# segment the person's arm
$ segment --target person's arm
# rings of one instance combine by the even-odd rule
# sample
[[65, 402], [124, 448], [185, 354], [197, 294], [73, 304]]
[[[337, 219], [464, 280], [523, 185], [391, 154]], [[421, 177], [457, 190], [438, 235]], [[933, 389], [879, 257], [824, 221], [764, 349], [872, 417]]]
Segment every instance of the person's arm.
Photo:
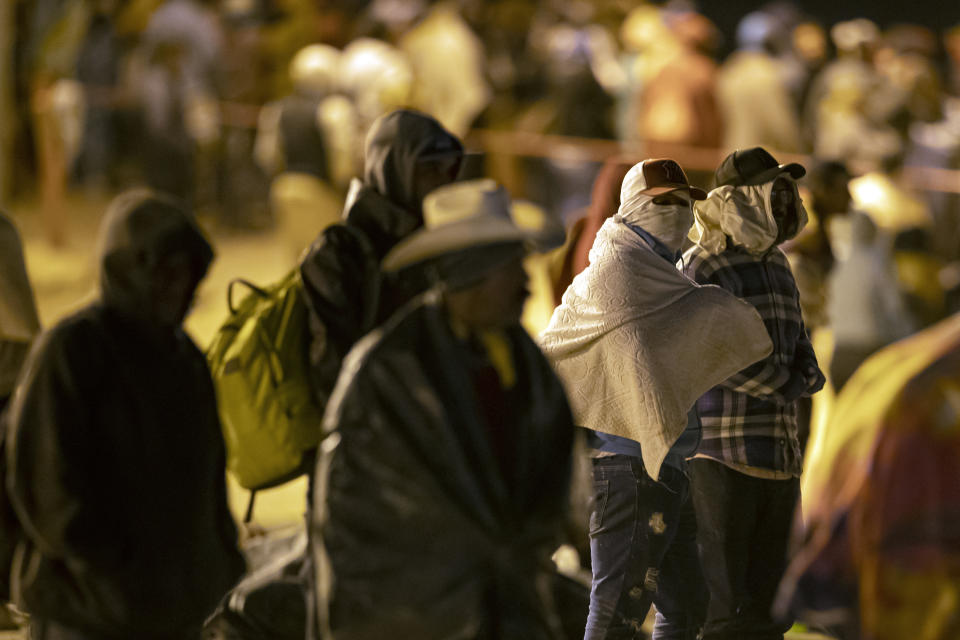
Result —
[[797, 342], [794, 360], [794, 368], [802, 374], [807, 383], [807, 387], [803, 395], [811, 395], [817, 392], [824, 386], [826, 379], [819, 366], [815, 352], [810, 341], [803, 323], [801, 321], [801, 327], [800, 336]]
[[[779, 404], [786, 404], [795, 400], [801, 396], [807, 387], [803, 377], [795, 372], [793, 368], [776, 362], [776, 353], [772, 351], [770, 355], [750, 365], [727, 379], [718, 386]], [[735, 275], [731, 266], [724, 267], [719, 261], [694, 255], [684, 267], [684, 272], [697, 283], [715, 285], [737, 295], [737, 289], [734, 285]]]
[[309, 311], [309, 324], [311, 335], [310, 355], [312, 384], [322, 406], [332, 391], [343, 359], [358, 339], [373, 328], [378, 305], [380, 277], [377, 262], [370, 259], [359, 235], [344, 225], [338, 224], [327, 228], [309, 249], [299, 267], [304, 289], [305, 302]]
[[379, 283], [379, 261], [372, 257], [359, 233], [340, 223], [327, 228], [309, 249], [299, 267], [304, 287], [306, 302], [311, 314], [321, 320], [325, 327], [325, 337], [345, 346], [344, 355], [355, 342], [372, 328], [378, 301]]
[[88, 558], [98, 550], [105, 551], [97, 532], [106, 522], [99, 516], [96, 505], [104, 503], [104, 496], [97, 495], [90, 471], [97, 466], [96, 443], [91, 431], [98, 393], [101, 393], [102, 353], [97, 334], [75, 326], [64, 330], [60, 327], [41, 337], [28, 360], [8, 417], [7, 488], [12, 505], [26, 534], [42, 553], [50, 557]]

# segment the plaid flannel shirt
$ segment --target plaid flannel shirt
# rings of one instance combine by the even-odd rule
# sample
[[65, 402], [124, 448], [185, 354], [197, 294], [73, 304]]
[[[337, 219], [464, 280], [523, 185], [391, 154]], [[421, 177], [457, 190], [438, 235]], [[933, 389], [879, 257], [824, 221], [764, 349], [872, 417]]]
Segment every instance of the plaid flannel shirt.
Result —
[[702, 396], [697, 403], [703, 430], [701, 444], [697, 454], [724, 462], [800, 475], [802, 459], [798, 438], [796, 399], [819, 389], [824, 381], [802, 321], [797, 287], [785, 255], [777, 247], [759, 258], [738, 247], [730, 247], [718, 255], [712, 255], [695, 245], [684, 255], [684, 273], [698, 283], [717, 285], [753, 305], [763, 320], [773, 344], [771, 355], [744, 369]]

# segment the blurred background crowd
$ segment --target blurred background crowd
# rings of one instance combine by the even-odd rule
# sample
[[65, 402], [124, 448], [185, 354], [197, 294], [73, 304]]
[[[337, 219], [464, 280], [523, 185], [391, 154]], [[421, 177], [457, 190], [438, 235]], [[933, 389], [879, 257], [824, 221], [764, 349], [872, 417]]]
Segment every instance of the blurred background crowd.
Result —
[[[542, 329], [574, 274], [584, 269], [595, 232], [619, 205], [620, 185], [631, 164], [647, 157], [674, 157], [697, 185], [709, 189], [716, 166], [733, 149], [764, 145], [782, 162], [801, 161], [809, 171], [800, 188], [811, 223], [785, 249], [797, 280], [805, 324], [831, 384], [803, 409], [816, 446], [816, 425], [828, 422], [834, 394], [869, 355], [960, 310], [960, 11], [931, 3], [868, 4], [813, 2], [572, 0], [0, 0], [0, 202], [10, 203], [25, 232], [31, 278], [43, 280], [43, 266], [88, 241], [78, 203], [102, 203], [129, 186], [145, 183], [190, 202], [225, 258], [214, 304], [200, 294], [203, 321], [190, 326], [203, 345], [222, 320], [224, 283], [265, 256], [256, 249], [267, 238], [281, 246], [282, 264], [254, 276], [260, 282], [283, 274], [324, 227], [339, 219], [351, 178], [361, 173], [365, 132], [377, 116], [401, 106], [427, 111], [467, 144], [464, 177], [491, 176], [568, 230], [567, 243], [552, 254], [531, 259], [531, 290], [524, 323], [534, 335]], [[52, 290], [40, 284], [38, 297], [43, 324], [57, 320], [42, 298]], [[300, 517], [302, 495], [286, 511]]]
[[[866, 209], [880, 199], [878, 190], [910, 185], [930, 189], [916, 201], [897, 203], [898, 214], [879, 218], [886, 229], [907, 221], [938, 230], [930, 236], [938, 256], [957, 258], [956, 177], [927, 172], [913, 182], [900, 180], [903, 167], [956, 168], [960, 146], [960, 28], [935, 30], [915, 24], [878, 25], [865, 18], [826, 24], [794, 3], [776, 2], [736, 16], [730, 3], [713, 9], [713, 21], [688, 0], [649, 3], [626, 0], [450, 0], [16, 0], [3, 6], [0, 25], [8, 37], [0, 72], [0, 193], [7, 197], [36, 188], [42, 195], [49, 242], [60, 245], [69, 231], [61, 196], [65, 189], [112, 190], [142, 179], [182, 196], [224, 225], [255, 227], [270, 223], [270, 180], [286, 168], [276, 146], [281, 101], [328, 102], [324, 110], [328, 184], [337, 191], [355, 174], [365, 129], [379, 113], [397, 106], [412, 106], [432, 114], [459, 137], [476, 130], [511, 132], [511, 137], [466, 137], [484, 155], [479, 168], [566, 221], [589, 202], [590, 186], [602, 160], [621, 148], [639, 155], [673, 155], [689, 170], [711, 172], [726, 150], [754, 145], [841, 162], [854, 177], [874, 173], [883, 177], [854, 190], [855, 203]], [[618, 141], [627, 147], [521, 138], [518, 132]]]
[[[557, 293], [584, 264], [594, 230], [616, 209], [623, 170], [642, 157], [672, 156], [705, 188], [718, 162], [730, 149], [761, 145], [811, 168], [802, 193], [813, 222], [788, 249], [800, 288], [808, 330], [832, 326], [839, 380], [873, 350], [944, 318], [957, 308], [960, 252], [960, 26], [950, 26], [950, 17], [918, 8], [913, 18], [938, 25], [937, 29], [883, 15], [883, 25], [866, 18], [840, 19], [824, 2], [817, 15], [788, 0], [751, 7], [728, 3], [711, 9], [688, 0], [659, 3], [624, 0], [447, 0], [15, 0], [0, 7], [3, 49], [0, 64], [0, 194], [6, 201], [31, 198], [40, 230], [50, 248], [70, 247], [72, 200], [101, 198], [142, 181], [190, 202], [206, 226], [223, 231], [278, 229], [292, 261], [324, 226], [337, 220], [351, 176], [359, 175], [365, 131], [378, 115], [405, 105], [431, 114], [468, 143], [465, 176], [491, 175], [570, 230], [567, 246], [545, 266]], [[529, 327], [536, 332], [553, 308], [549, 295]]]
[[[0, 27], [7, 37], [0, 62], [0, 196], [10, 202], [30, 198], [37, 227], [51, 248], [71, 246], [71, 201], [102, 198], [143, 181], [190, 202], [207, 227], [222, 230], [278, 230], [292, 262], [324, 226], [338, 220], [350, 178], [360, 173], [365, 131], [378, 115], [405, 105], [429, 113], [466, 142], [470, 152], [464, 176], [491, 175], [570, 230], [567, 247], [545, 265], [556, 293], [584, 266], [595, 228], [617, 209], [619, 181], [629, 164], [645, 157], [677, 158], [696, 183], [708, 188], [718, 161], [732, 149], [762, 144], [784, 161], [801, 159], [811, 170], [802, 195], [813, 222], [788, 249], [800, 288], [808, 330], [831, 325], [841, 368], [855, 367], [867, 352], [928, 326], [957, 308], [960, 254], [960, 28], [935, 10], [918, 8], [912, 17], [938, 28], [904, 22], [910, 12], [902, 6], [881, 25], [866, 18], [841, 19], [835, 7], [779, 1], [759, 6], [699, 6], [690, 0], [659, 3], [624, 0], [445, 0], [15, 0], [0, 7]], [[529, 328], [536, 332], [550, 315], [554, 299], [531, 303]]]

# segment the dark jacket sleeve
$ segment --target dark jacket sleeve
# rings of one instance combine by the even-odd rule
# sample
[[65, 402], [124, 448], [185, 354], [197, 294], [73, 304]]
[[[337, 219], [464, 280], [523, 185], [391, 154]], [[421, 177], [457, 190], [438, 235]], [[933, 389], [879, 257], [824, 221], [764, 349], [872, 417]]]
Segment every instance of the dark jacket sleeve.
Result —
[[104, 546], [94, 533], [104, 524], [101, 515], [94, 512], [94, 505], [104, 502], [88, 499], [92, 485], [90, 470], [96, 466], [96, 442], [90, 430], [94, 420], [91, 400], [97, 393], [103, 365], [97, 332], [82, 324], [60, 325], [39, 339], [27, 362], [21, 385], [10, 408], [7, 482], [11, 502], [28, 537], [48, 558], [90, 557]]
[[300, 270], [309, 317], [311, 337], [310, 356], [312, 381], [323, 406], [335, 383], [343, 359], [358, 339], [373, 328], [378, 303], [379, 265], [370, 248], [360, 233], [344, 225], [334, 225], [326, 229], [310, 249], [300, 265]]

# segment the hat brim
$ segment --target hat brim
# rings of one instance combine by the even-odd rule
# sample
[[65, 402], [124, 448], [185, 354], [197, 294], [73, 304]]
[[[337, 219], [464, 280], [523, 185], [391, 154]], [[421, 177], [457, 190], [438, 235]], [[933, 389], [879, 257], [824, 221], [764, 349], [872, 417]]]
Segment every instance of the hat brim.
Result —
[[701, 189], [688, 184], [676, 183], [643, 189], [640, 193], [654, 197], [667, 193], [671, 193], [680, 190], [688, 191], [692, 200], [705, 200], [707, 197], [707, 193]]
[[[397, 244], [382, 261], [382, 268], [386, 271], [396, 271], [444, 255], [467, 249], [512, 242], [532, 245], [534, 249], [542, 250], [551, 246], [558, 246], [556, 234], [550, 230], [541, 231], [529, 230], [517, 226], [507, 219], [476, 218], [434, 229], [422, 229], [412, 234]], [[561, 237], [559, 245], [564, 241]]]
[[790, 163], [788, 164], [783, 164], [773, 167], [751, 177], [743, 182], [741, 186], [754, 186], [768, 182], [774, 179], [782, 173], [788, 173], [795, 180], [802, 178], [806, 173], [805, 167], [797, 163]]

